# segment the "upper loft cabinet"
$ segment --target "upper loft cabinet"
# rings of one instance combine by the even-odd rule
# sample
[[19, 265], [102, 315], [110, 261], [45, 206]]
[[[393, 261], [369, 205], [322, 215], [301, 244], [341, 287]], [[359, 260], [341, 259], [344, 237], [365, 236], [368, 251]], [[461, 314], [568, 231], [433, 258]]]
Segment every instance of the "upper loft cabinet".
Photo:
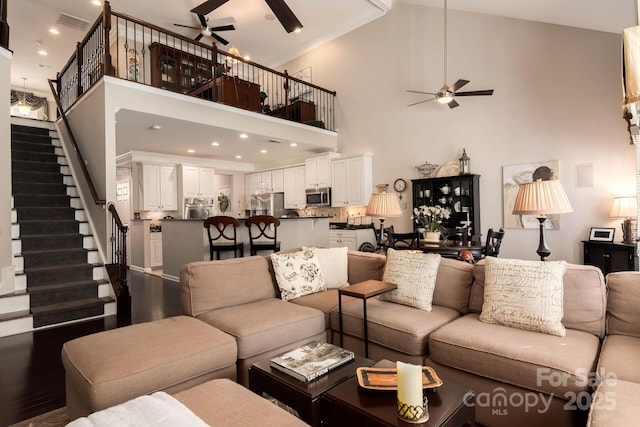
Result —
[[151, 80], [153, 86], [185, 94], [202, 85], [212, 79], [212, 62], [204, 58], [155, 42], [150, 45], [151, 65]]

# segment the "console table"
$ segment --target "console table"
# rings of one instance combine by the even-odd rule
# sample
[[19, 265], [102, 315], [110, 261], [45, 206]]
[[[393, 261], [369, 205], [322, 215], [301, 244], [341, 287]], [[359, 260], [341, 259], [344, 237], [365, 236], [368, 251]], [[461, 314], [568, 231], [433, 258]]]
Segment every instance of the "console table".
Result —
[[621, 271], [639, 271], [639, 265], [638, 248], [636, 245], [630, 244], [606, 242], [582, 241], [584, 254], [584, 264], [596, 266], [602, 270], [604, 275], [614, 272]]
[[291, 104], [272, 110], [269, 115], [280, 118], [301, 123], [316, 121], [316, 108], [314, 103], [305, 101], [297, 100]]

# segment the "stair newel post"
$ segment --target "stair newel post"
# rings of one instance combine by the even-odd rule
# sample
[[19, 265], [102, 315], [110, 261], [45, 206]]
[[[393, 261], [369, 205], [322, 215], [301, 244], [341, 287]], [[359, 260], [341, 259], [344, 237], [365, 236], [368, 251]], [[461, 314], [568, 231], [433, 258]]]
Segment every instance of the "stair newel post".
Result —
[[112, 59], [111, 54], [109, 49], [110, 43], [109, 35], [111, 30], [111, 9], [109, 1], [105, 1], [103, 11], [104, 42], [103, 52], [104, 58], [104, 70], [103, 75], [113, 75], [112, 63]]
[[128, 295], [128, 291], [127, 270], [128, 266], [127, 265], [127, 250], [126, 239], [128, 230], [128, 226], [124, 226], [122, 230], [122, 259], [120, 265], [120, 272], [122, 289], [122, 293]]
[[82, 67], [83, 59], [82, 50], [82, 46], [80, 42], [78, 42], [76, 48], [76, 58], [77, 78], [76, 82], [77, 84], [76, 89], [77, 93], [77, 97], [80, 98], [84, 92], [82, 88]]

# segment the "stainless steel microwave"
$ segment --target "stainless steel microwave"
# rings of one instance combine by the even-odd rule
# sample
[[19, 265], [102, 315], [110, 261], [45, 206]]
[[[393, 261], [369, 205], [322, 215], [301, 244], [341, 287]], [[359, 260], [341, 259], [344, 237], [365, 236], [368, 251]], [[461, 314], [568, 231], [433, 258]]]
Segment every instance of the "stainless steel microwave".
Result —
[[331, 207], [331, 188], [327, 187], [322, 188], [308, 189], [306, 191], [306, 205], [309, 209], [309, 207]]

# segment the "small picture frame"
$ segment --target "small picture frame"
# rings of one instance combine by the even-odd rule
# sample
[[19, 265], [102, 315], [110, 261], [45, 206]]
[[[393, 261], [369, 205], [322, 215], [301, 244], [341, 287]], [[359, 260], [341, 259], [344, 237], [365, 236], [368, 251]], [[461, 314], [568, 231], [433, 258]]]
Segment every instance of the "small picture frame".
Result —
[[615, 228], [591, 227], [590, 231], [589, 240], [590, 241], [609, 242], [613, 242], [615, 232]]

